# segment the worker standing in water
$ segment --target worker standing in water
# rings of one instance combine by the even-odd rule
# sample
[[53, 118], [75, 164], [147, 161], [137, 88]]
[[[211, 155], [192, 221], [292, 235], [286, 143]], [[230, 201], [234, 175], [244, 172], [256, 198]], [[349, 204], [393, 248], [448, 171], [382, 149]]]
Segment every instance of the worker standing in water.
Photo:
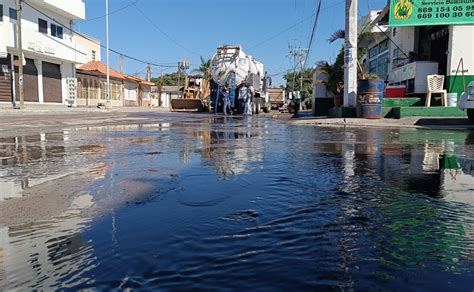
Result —
[[242, 83], [239, 88], [239, 94], [238, 98], [239, 104], [238, 103], [239, 114], [244, 114], [245, 112], [245, 107], [248, 91], [247, 85], [244, 83]]
[[229, 93], [229, 91], [227, 86], [228, 85], [224, 86], [222, 90], [223, 98], [223, 109], [224, 115], [227, 115], [227, 110], [228, 108], [230, 113], [232, 116], [232, 110], [230, 102]]
[[244, 115], [248, 115], [251, 116], [252, 114], [252, 104], [254, 93], [255, 92], [253, 86], [249, 86], [247, 91], [247, 95], [245, 104], [245, 108]]

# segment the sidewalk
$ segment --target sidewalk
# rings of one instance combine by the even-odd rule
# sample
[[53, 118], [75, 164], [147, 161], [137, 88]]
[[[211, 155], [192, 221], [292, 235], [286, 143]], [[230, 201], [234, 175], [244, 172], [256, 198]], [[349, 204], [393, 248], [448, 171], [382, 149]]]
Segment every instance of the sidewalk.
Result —
[[114, 108], [109, 110], [94, 108], [69, 108], [63, 105], [25, 105], [25, 109], [21, 110], [8, 107], [0, 106], [0, 137], [11, 136], [32, 133], [48, 129], [50, 131], [54, 129], [60, 130], [66, 128], [85, 126], [97, 126], [153, 123], [161, 120], [169, 116], [175, 116], [175, 114], [163, 109], [155, 108], [150, 109], [137, 107]]
[[146, 112], [160, 112], [164, 113], [169, 112], [167, 109], [161, 108], [128, 107], [115, 107], [109, 110], [103, 108], [91, 107], [87, 108], [83, 107], [68, 107], [62, 104], [55, 105], [51, 104], [25, 104], [25, 108], [21, 110], [19, 109], [14, 109], [11, 104], [0, 104], [0, 116], [10, 115], [9, 116], [29, 114], [54, 114], [77, 113], [123, 113]]
[[325, 126], [330, 127], [365, 127], [388, 128], [408, 128], [431, 129], [474, 129], [474, 124], [471, 124], [467, 118], [453, 117], [410, 117], [398, 119], [374, 119], [352, 118], [339, 118], [317, 117], [313, 116], [309, 113], [304, 112], [300, 114], [295, 118], [289, 121], [291, 124], [298, 125]]

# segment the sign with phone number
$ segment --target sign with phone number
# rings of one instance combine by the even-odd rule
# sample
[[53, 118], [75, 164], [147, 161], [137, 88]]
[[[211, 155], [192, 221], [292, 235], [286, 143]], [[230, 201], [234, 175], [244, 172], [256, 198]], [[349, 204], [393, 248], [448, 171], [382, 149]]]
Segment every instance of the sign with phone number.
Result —
[[389, 26], [411, 26], [434, 25], [451, 25], [474, 24], [474, 0], [390, 0], [390, 15]]

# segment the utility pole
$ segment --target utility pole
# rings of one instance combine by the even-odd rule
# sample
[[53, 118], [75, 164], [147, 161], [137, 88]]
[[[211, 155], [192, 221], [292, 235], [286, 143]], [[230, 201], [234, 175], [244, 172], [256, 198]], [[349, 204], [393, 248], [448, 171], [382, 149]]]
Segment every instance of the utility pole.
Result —
[[107, 77], [106, 78], [106, 108], [109, 109], [111, 108], [110, 95], [110, 62], [109, 41], [109, 0], [105, 0], [106, 10], [106, 61], [107, 65], [106, 72]]
[[180, 79], [180, 73], [181, 71], [184, 72], [184, 76], [186, 81], [186, 70], [190, 68], [190, 62], [186, 60], [183, 60], [178, 63], [178, 89], [179, 91]]
[[147, 73], [146, 80], [149, 82], [151, 82], [151, 74], [152, 76], [151, 66], [149, 63], [147, 66]]
[[345, 31], [346, 33], [344, 47], [344, 107], [355, 107], [357, 102], [357, 43], [358, 39], [357, 22], [358, 0], [346, 0], [345, 21]]
[[305, 60], [308, 53], [308, 49], [304, 48], [305, 49], [301, 49], [300, 58], [301, 73], [300, 74], [300, 101], [299, 106], [301, 111], [302, 110], [302, 106], [303, 96], [302, 97], [303, 88], [304, 70]]
[[23, 57], [22, 38], [22, 28], [21, 24], [22, 14], [21, 0], [16, 0], [16, 4], [17, 18], [16, 22], [17, 36], [17, 42], [19, 53], [19, 72], [18, 77], [19, 89], [20, 109], [24, 109], [24, 86], [23, 67], [23, 63], [24, 55]]
[[180, 94], [180, 89], [179, 91], [180, 83], [180, 68], [181, 62], [178, 62], [178, 69], [177, 67], [178, 72], [176, 73], [178, 73], [177, 80], [178, 91], [178, 95], [179, 99], [181, 97]]
[[[295, 98], [297, 97], [295, 92], [296, 86], [296, 81], [297, 69], [299, 65], [300, 67], [300, 84], [299, 97], [301, 100], [301, 93], [303, 85], [304, 61], [308, 52], [308, 49], [289, 45], [289, 56], [293, 71], [292, 94], [294, 99]], [[300, 103], [300, 108], [301, 106], [301, 101]]]
[[120, 73], [123, 73], [124, 71], [124, 57], [121, 53], [120, 55]]

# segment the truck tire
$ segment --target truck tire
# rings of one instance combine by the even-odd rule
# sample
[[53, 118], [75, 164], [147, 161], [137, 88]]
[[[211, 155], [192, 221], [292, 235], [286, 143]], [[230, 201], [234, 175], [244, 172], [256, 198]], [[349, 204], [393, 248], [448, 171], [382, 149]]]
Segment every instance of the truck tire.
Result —
[[474, 109], [467, 109], [467, 115], [470, 122], [474, 124]]

